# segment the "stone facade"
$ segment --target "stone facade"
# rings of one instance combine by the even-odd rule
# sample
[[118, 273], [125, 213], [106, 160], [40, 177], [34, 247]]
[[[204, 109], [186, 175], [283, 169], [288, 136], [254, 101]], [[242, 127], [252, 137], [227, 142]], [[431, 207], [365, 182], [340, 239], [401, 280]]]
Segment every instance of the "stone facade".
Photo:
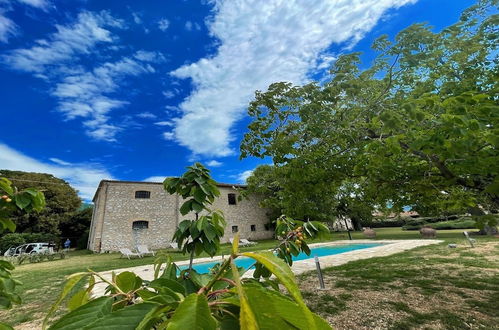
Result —
[[[194, 219], [193, 215], [182, 216], [179, 211], [183, 201], [180, 196], [167, 194], [161, 183], [118, 181], [102, 180], [93, 199], [94, 207], [88, 242], [88, 249], [97, 252], [116, 251], [122, 247], [133, 248], [143, 243], [153, 249], [167, 248], [171, 241], [178, 223], [185, 219]], [[220, 197], [215, 200], [212, 208], [220, 210], [224, 213], [227, 224], [222, 242], [226, 242], [238, 232], [241, 238], [256, 240], [272, 238], [274, 232], [268, 229], [268, 220], [265, 209], [260, 208], [256, 196], [237, 202], [237, 192], [233, 187], [245, 187], [240, 185], [219, 184]], [[236, 205], [229, 205], [229, 194], [236, 194]], [[142, 197], [149, 195], [149, 198], [136, 198], [137, 190]]]

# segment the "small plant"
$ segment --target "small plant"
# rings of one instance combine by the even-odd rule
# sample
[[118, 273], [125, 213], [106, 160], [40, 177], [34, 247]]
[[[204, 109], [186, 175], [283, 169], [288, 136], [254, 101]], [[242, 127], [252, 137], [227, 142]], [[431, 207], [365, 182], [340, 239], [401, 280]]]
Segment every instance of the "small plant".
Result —
[[[113, 274], [110, 281], [93, 271], [74, 274], [69, 277], [59, 297], [45, 318], [43, 328], [47, 328], [49, 320], [64, 300], [71, 296], [68, 303], [69, 312], [49, 327], [54, 330], [118, 327], [129, 329], [241, 329], [330, 329], [328, 323], [310, 311], [304, 302], [293, 273], [288, 265], [292, 263], [291, 254], [296, 255], [301, 251], [310, 253], [305, 239], [326, 232], [328, 228], [319, 223], [297, 221], [283, 216], [276, 220], [281, 239], [274, 252], [240, 252], [238, 247], [239, 237], [235, 237], [231, 254], [206, 274], [200, 274], [192, 268], [192, 256], [203, 251], [213, 256], [219, 249], [220, 240], [224, 232], [225, 221], [222, 214], [207, 208], [219, 194], [215, 182], [209, 177], [209, 171], [200, 164], [195, 164], [180, 178], [165, 179], [165, 189], [171, 193], [178, 193], [186, 200], [180, 209], [183, 215], [195, 211], [195, 220], [182, 220], [174, 237], [184, 252], [190, 254], [191, 260], [189, 269], [181, 270], [172, 262], [171, 257], [164, 254], [158, 255], [154, 267], [154, 279], [148, 282], [131, 272], [123, 272], [117, 275]], [[237, 266], [235, 262], [240, 257], [252, 258], [257, 263], [254, 278], [241, 278], [246, 270]], [[95, 284], [101, 282], [107, 283], [106, 295], [100, 297], [91, 297], [91, 292]], [[73, 289], [88, 279], [88, 286], [72, 295]], [[286, 288], [287, 294], [280, 292], [279, 284]], [[277, 280], [269, 279], [272, 274]]]
[[[20, 191], [17, 190], [8, 179], [2, 177], [0, 180], [0, 233], [8, 230], [14, 233], [16, 226], [9, 217], [15, 210], [20, 210], [25, 212], [40, 211], [45, 207], [45, 199], [43, 193], [30, 188]], [[16, 286], [22, 283], [12, 278], [11, 272], [14, 268], [13, 264], [6, 260], [0, 260], [0, 308], [12, 308], [12, 303], [21, 304], [21, 297], [15, 291]], [[11, 327], [0, 322], [0, 328], [5, 329], [11, 329]]]

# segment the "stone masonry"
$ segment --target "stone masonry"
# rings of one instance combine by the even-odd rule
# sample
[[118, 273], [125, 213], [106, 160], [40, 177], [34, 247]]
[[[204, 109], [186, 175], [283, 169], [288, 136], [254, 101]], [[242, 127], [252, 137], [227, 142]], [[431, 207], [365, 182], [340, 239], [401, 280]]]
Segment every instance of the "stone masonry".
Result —
[[[88, 243], [88, 249], [98, 252], [116, 251], [123, 247], [134, 249], [137, 245], [144, 244], [153, 249], [167, 248], [171, 241], [178, 223], [185, 219], [194, 219], [194, 215], [189, 214], [185, 216], [180, 215], [179, 209], [183, 201], [179, 195], [171, 195], [164, 191], [162, 183], [102, 180], [93, 199], [94, 207]], [[218, 184], [221, 195], [215, 201], [211, 208], [220, 210], [224, 213], [227, 224], [222, 242], [226, 242], [238, 232], [241, 238], [256, 240], [272, 238], [273, 231], [268, 228], [268, 218], [266, 214], [266, 210], [259, 207], [259, 200], [254, 196], [237, 202], [237, 192], [233, 187], [244, 188], [242, 185]], [[229, 194], [235, 194], [236, 200], [236, 205], [229, 205]], [[137, 190], [142, 194], [149, 194], [149, 198], [136, 198]]]

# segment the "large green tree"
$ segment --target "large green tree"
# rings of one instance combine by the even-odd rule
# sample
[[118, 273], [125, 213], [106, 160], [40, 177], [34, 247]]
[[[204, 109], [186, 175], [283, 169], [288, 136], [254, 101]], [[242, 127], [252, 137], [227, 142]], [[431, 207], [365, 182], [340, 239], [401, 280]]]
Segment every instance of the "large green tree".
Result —
[[50, 233], [56, 235], [60, 235], [60, 224], [63, 223], [71, 222], [71, 218], [80, 206], [81, 201], [77, 194], [76, 190], [69, 185], [69, 183], [50, 174], [25, 172], [20, 171], [0, 170], [0, 174], [10, 180], [20, 189], [24, 189], [31, 187], [43, 192], [45, 196], [46, 206], [44, 210], [38, 213], [25, 213], [17, 211], [11, 214], [11, 219], [17, 224], [16, 231], [19, 232]]
[[498, 60], [497, 56], [498, 30], [497, 0], [482, 1], [463, 12], [459, 22], [435, 33], [429, 25], [415, 24], [402, 31], [392, 40], [383, 35], [373, 43], [373, 48], [378, 54], [368, 69], [362, 69], [359, 52], [340, 56], [331, 69], [329, 78], [325, 82], [296, 86], [284, 82], [272, 84], [266, 92], [257, 92], [249, 107], [249, 115], [254, 118], [241, 144], [241, 156], [272, 157], [275, 166], [294, 182], [280, 195], [294, 195], [298, 201], [301, 193], [315, 200], [313, 186], [322, 191], [326, 201], [330, 198], [338, 198], [349, 185], [362, 192], [365, 205], [392, 205], [396, 211], [407, 205], [424, 212], [460, 212], [479, 205], [487, 209], [497, 208], [499, 204], [499, 108], [497, 102]]

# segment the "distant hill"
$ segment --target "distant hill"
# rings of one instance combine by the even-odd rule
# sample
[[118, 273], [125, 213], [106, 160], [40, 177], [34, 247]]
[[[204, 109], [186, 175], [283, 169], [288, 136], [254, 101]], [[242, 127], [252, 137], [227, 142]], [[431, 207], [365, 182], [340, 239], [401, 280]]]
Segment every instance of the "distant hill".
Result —
[[84, 210], [86, 209], [94, 207], [92, 206], [94, 205], [90, 203], [86, 203], [82, 202], [81, 206], [78, 209], [78, 211]]

